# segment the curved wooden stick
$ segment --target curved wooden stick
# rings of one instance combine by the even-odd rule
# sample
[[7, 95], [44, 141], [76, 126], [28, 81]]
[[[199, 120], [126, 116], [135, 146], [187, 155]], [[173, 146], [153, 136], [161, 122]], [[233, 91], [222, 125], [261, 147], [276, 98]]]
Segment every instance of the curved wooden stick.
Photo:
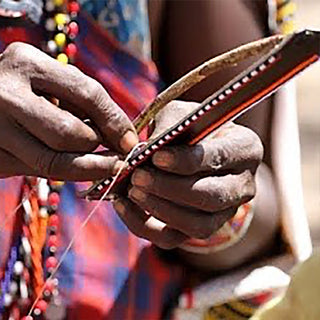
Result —
[[262, 39], [243, 45], [209, 60], [205, 62], [188, 73], [174, 83], [158, 95], [134, 121], [135, 127], [138, 133], [150, 122], [161, 109], [171, 101], [177, 98], [192, 87], [205, 79], [209, 76], [216, 72], [238, 64], [238, 63], [251, 57], [257, 56], [267, 52], [273, 48], [283, 40], [284, 36], [282, 35], [277, 35]]

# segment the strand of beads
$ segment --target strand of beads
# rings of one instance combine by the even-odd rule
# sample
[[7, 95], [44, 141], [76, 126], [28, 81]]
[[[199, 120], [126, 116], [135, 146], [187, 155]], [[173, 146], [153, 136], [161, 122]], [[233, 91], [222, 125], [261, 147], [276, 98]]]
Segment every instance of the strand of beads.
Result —
[[[41, 287], [37, 282], [33, 285], [34, 291], [33, 299], [37, 299], [40, 295], [40, 298], [35, 307], [33, 313], [37, 318], [41, 317], [50, 318], [45, 315], [51, 310], [48, 310], [48, 306], [57, 305], [59, 302], [58, 280], [56, 278], [47, 283], [46, 281], [51, 275], [52, 270], [55, 268], [58, 262], [56, 256], [58, 244], [59, 218], [58, 211], [60, 200], [60, 192], [64, 184], [63, 182], [38, 178], [38, 182], [37, 184], [38, 188], [39, 216], [39, 223], [38, 227], [39, 235], [38, 241], [40, 246], [47, 248], [42, 251], [44, 255], [43, 263], [45, 271], [42, 272], [46, 274], [45, 279], [42, 279]], [[45, 288], [43, 291], [43, 286], [45, 283]]]
[[80, 9], [79, 3], [75, 0], [70, 0], [66, 2], [63, 0], [48, 0], [45, 5], [46, 11], [46, 16], [45, 27], [47, 31], [47, 42], [43, 50], [54, 57], [59, 61], [66, 64], [69, 63], [73, 63], [77, 52], [77, 48], [74, 41], [79, 32], [79, 27], [76, 20]]
[[[60, 199], [60, 192], [64, 184], [63, 182], [49, 180], [41, 178], [31, 177], [26, 177], [23, 188], [22, 233], [18, 241], [18, 245], [13, 246], [11, 250], [4, 277], [1, 283], [0, 308], [1, 314], [9, 314], [9, 319], [20, 320], [20, 314], [26, 314], [31, 302], [40, 297], [35, 307], [32, 315], [39, 319], [52, 319], [46, 314], [59, 311], [62, 319], [64, 314], [57, 286], [58, 282], [56, 278], [48, 283], [45, 280], [50, 277], [52, 271], [56, 266], [58, 262], [56, 256], [58, 244], [59, 219], [58, 210]], [[25, 317], [22, 319], [34, 319], [31, 317]], [[45, 289], [43, 289], [45, 283]]]

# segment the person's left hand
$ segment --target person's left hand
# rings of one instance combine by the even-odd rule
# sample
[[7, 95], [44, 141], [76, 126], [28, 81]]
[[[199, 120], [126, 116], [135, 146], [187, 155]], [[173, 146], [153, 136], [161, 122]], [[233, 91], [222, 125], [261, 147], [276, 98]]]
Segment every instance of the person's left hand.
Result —
[[[248, 128], [229, 122], [194, 146], [181, 145], [172, 147], [166, 147], [154, 154], [152, 160], [154, 167], [142, 167], [135, 170], [132, 176], [128, 199], [121, 198], [114, 202], [115, 208], [121, 218], [132, 232], [138, 236], [145, 238], [162, 248], [174, 248], [190, 237], [202, 239], [208, 238], [236, 213], [238, 207], [255, 196], [255, 172], [262, 159], [263, 153], [262, 143], [257, 135]], [[189, 102], [172, 102], [159, 114], [155, 122], [155, 129], [152, 136], [156, 135], [176, 122], [199, 104]]]

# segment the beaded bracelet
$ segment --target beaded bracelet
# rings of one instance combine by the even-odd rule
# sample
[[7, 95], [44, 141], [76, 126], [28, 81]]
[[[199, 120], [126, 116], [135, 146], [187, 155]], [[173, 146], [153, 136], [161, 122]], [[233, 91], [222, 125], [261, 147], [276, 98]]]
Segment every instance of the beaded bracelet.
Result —
[[238, 208], [237, 212], [233, 218], [228, 221], [216, 232], [207, 239], [204, 240], [200, 239], [191, 239], [184, 243], [181, 248], [189, 252], [200, 254], [206, 254], [213, 253], [219, 251], [224, 250], [230, 247], [241, 240], [246, 233], [249, 227], [253, 217], [254, 211], [254, 206], [253, 200], [249, 202], [242, 205]]

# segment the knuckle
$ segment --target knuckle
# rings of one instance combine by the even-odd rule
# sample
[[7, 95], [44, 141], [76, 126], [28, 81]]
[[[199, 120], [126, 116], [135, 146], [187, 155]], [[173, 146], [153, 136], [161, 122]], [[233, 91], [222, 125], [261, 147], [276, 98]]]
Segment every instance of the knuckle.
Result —
[[183, 146], [182, 150], [177, 149], [176, 153], [177, 153], [175, 157], [178, 161], [176, 161], [176, 167], [181, 169], [186, 175], [192, 175], [197, 173], [203, 165], [202, 163], [204, 154], [203, 148], [201, 145], [197, 145], [194, 147], [189, 148], [191, 147]]
[[214, 220], [212, 216], [207, 216], [209, 217], [205, 219], [197, 224], [195, 224], [191, 233], [190, 232], [190, 236], [191, 236], [198, 239], [206, 239], [210, 237], [212, 235], [215, 230]]
[[262, 161], [264, 153], [264, 148], [261, 140], [257, 134], [255, 132], [248, 128], [244, 128], [246, 134], [244, 134], [244, 138], [242, 144], [242, 150], [247, 154], [245, 158], [246, 158], [252, 163], [256, 166]]
[[245, 175], [247, 176], [245, 184], [243, 190], [244, 188], [244, 197], [247, 201], [251, 199], [255, 196], [256, 192], [256, 185], [254, 177], [251, 173], [252, 172], [249, 172]]
[[18, 68], [20, 69], [26, 67], [30, 68], [30, 64], [34, 65], [34, 63], [35, 49], [30, 45], [24, 43], [18, 42], [14, 42], [9, 45], [6, 49], [4, 53], [4, 56], [9, 58], [9, 62], [10, 62], [12, 68]]
[[77, 124], [75, 120], [71, 118], [67, 119], [63, 119], [59, 124], [59, 129], [55, 137], [54, 138], [54, 142], [53, 148], [59, 151], [66, 151], [66, 149], [68, 149], [70, 145], [73, 145], [76, 141], [74, 134], [77, 130]]
[[97, 81], [87, 76], [83, 76], [82, 79], [83, 83], [81, 87], [82, 87], [83, 91], [82, 89], [83, 98], [85, 101], [89, 101], [94, 103], [95, 104], [99, 105], [101, 102], [104, 92], [104, 90], [101, 84]]
[[14, 42], [10, 44], [9, 44], [4, 52], [6, 56], [8, 56], [12, 59], [20, 59], [23, 54], [25, 53], [27, 45], [24, 43], [18, 42]]
[[56, 174], [55, 169], [55, 163], [58, 157], [58, 154], [48, 149], [44, 149], [44, 150], [38, 153], [37, 156], [35, 163], [35, 166], [43, 176], [49, 177], [54, 175]]
[[262, 142], [258, 135], [252, 131], [251, 144], [251, 156], [253, 161], [257, 164], [259, 164], [262, 160], [264, 154], [264, 150]]
[[220, 169], [224, 166], [224, 164], [228, 162], [229, 158], [228, 145], [223, 146], [225, 147], [215, 149], [211, 148], [208, 148], [208, 155], [205, 159], [206, 165], [211, 171], [216, 171]]
[[66, 151], [68, 148], [69, 144], [69, 140], [64, 136], [60, 134], [58, 134], [53, 137], [52, 137], [48, 143], [53, 150], [58, 151]]
[[226, 185], [225, 187], [222, 183], [218, 183], [213, 179], [210, 178], [212, 177], [208, 177], [207, 181], [200, 191], [199, 198], [201, 202], [200, 203], [200, 208], [204, 211], [205, 211], [209, 212], [214, 211], [222, 206], [227, 202], [226, 195], [227, 194], [226, 189]]

